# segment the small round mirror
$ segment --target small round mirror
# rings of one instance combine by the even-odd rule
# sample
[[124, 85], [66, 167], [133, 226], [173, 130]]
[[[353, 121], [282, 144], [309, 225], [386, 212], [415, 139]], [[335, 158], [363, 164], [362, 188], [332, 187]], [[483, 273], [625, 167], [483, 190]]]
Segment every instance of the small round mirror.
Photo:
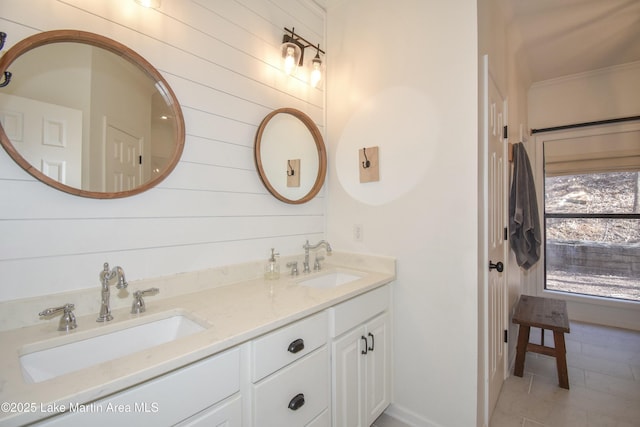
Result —
[[261, 180], [270, 193], [280, 200], [287, 203], [298, 204], [304, 203], [312, 199], [320, 190], [324, 182], [327, 163], [325, 146], [321, 135], [317, 127], [310, 117], [298, 110], [291, 108], [282, 108], [273, 111], [264, 118], [258, 130], [255, 141], [254, 152], [256, 164]]
[[0, 58], [0, 76], [9, 71], [12, 77], [5, 87], [0, 88], [0, 142], [12, 158], [29, 173], [42, 182], [60, 190], [80, 196], [96, 198], [116, 198], [134, 195], [155, 186], [171, 172], [179, 161], [184, 145], [184, 120], [176, 97], [166, 81], [154, 67], [134, 51], [115, 41], [93, 33], [70, 30], [57, 30], [36, 34], [17, 43]]

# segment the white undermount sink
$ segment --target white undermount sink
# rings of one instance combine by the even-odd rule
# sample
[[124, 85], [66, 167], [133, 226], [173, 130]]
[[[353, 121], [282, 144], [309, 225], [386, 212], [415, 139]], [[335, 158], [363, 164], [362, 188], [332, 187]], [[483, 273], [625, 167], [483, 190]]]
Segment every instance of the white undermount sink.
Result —
[[316, 288], [331, 288], [346, 284], [364, 277], [363, 275], [352, 272], [334, 271], [305, 279], [298, 282], [299, 285]]
[[131, 354], [199, 332], [206, 328], [182, 314], [174, 314], [170, 316], [99, 335], [25, 354], [19, 357], [25, 381], [29, 383], [37, 383]]

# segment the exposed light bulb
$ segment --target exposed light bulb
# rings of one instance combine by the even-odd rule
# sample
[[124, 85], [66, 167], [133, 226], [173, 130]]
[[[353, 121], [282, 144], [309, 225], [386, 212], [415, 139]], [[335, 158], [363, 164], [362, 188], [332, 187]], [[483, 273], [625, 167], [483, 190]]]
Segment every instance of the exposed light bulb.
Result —
[[285, 74], [290, 75], [293, 71], [296, 65], [295, 55], [295, 51], [294, 47], [290, 46], [289, 45], [286, 49], [286, 55], [284, 61]]
[[321, 67], [322, 63], [318, 55], [315, 56], [317, 57], [313, 59], [312, 64], [311, 78], [311, 83], [312, 87], [316, 88], [322, 78], [322, 72]]

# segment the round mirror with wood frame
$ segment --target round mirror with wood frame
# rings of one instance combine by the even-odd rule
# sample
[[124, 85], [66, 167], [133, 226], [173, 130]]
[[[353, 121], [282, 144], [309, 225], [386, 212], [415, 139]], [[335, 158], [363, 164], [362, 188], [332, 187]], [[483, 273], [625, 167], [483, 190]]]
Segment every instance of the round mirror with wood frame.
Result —
[[327, 166], [326, 149], [321, 133], [311, 118], [301, 111], [291, 108], [280, 108], [269, 113], [262, 121], [255, 137], [254, 152], [255, 163], [261, 180], [270, 193], [279, 200], [291, 204], [302, 204], [314, 198], [320, 190], [324, 182]]
[[177, 98], [167, 82], [151, 64], [130, 48], [109, 38], [88, 32], [72, 30], [55, 30], [36, 34], [18, 42], [0, 58], [0, 75], [10, 71], [11, 78], [5, 87], [0, 88], [0, 142], [11, 158], [30, 174], [45, 184], [67, 193], [90, 198], [108, 199], [132, 196], [152, 188], [168, 176], [178, 163], [184, 147], [185, 137], [184, 119]]

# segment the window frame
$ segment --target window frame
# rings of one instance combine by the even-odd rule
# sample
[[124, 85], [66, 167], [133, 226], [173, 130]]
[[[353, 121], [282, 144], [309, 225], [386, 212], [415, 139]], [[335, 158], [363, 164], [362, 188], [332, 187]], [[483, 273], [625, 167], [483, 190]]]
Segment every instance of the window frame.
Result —
[[[520, 271], [520, 293], [566, 300], [572, 314], [572, 319], [626, 328], [637, 328], [637, 320], [640, 309], [640, 302], [579, 294], [574, 294], [545, 289], [546, 246], [542, 243], [540, 260], [527, 272]], [[544, 206], [544, 181], [545, 177], [543, 145], [547, 141], [573, 138], [592, 135], [601, 135], [621, 132], [640, 131], [640, 121], [624, 123], [616, 123], [570, 129], [547, 131], [533, 134], [531, 143], [525, 142], [531, 151], [531, 157], [534, 161], [532, 166], [535, 172], [535, 182], [539, 213], [542, 222], [545, 217]], [[542, 235], [546, 242], [546, 225], [541, 222]]]

